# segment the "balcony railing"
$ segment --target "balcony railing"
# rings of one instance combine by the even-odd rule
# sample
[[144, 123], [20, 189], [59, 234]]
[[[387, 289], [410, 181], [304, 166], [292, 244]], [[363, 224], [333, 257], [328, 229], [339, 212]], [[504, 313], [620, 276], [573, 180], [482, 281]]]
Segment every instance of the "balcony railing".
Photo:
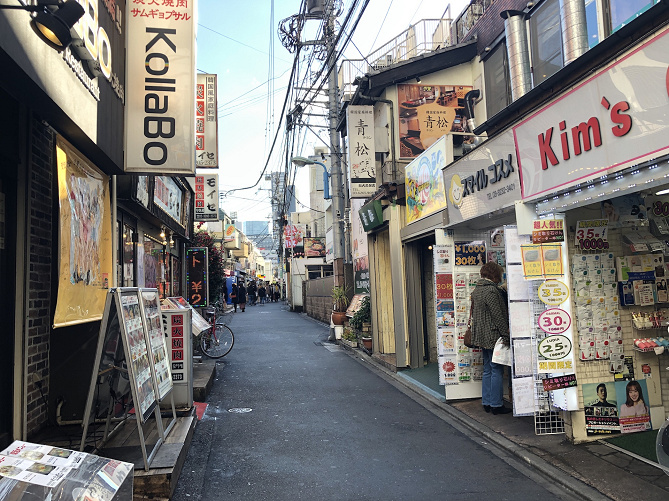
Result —
[[[341, 61], [338, 73], [338, 87], [340, 91], [340, 97], [345, 100], [355, 92], [353, 84], [355, 79], [371, 71], [380, 70], [398, 62], [405, 61], [423, 54], [432, 52], [438, 49], [452, 45], [451, 36], [451, 19], [447, 18], [422, 20], [413, 25], [396, 37], [371, 53], [365, 59], [357, 60], [346, 59]], [[446, 12], [450, 15], [450, 6]]]

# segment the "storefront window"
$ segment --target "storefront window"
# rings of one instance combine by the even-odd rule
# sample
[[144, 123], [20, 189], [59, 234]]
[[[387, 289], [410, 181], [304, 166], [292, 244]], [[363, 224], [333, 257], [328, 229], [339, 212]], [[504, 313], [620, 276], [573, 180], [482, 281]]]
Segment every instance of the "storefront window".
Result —
[[127, 287], [131, 287], [135, 286], [135, 275], [134, 271], [135, 265], [135, 249], [133, 244], [135, 232], [134, 228], [124, 224], [123, 229], [122, 251], [123, 275], [123, 286]]
[[632, 21], [639, 15], [647, 10], [659, 0], [610, 0], [611, 32], [613, 33]]
[[598, 0], [586, 0], [585, 3], [587, 30], [589, 48], [593, 48], [595, 46], [599, 43], [599, 35], [597, 15]]
[[501, 111], [509, 105], [511, 93], [506, 48], [505, 44], [501, 43], [494, 49], [484, 63], [485, 82], [486, 94], [486, 107], [487, 117], [489, 118]]
[[531, 51], [533, 71], [533, 86], [538, 85], [562, 68], [563, 60], [559, 4], [558, 0], [547, 0], [530, 19], [531, 45]]

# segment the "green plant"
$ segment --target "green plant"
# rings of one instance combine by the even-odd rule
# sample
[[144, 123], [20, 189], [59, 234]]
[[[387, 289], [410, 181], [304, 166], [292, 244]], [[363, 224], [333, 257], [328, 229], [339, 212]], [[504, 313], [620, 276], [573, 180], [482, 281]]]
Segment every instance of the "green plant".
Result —
[[362, 329], [363, 323], [371, 322], [371, 302], [369, 296], [365, 296], [363, 299], [359, 308], [355, 313], [349, 322], [351, 326], [358, 330]]
[[345, 340], [350, 341], [357, 341], [357, 336], [355, 332], [351, 329], [347, 327], [347, 328], [344, 329], [342, 336]]
[[349, 302], [348, 293], [348, 289], [342, 286], [333, 286], [331, 296], [333, 300], [333, 311], [338, 312], [345, 312], [348, 306]]

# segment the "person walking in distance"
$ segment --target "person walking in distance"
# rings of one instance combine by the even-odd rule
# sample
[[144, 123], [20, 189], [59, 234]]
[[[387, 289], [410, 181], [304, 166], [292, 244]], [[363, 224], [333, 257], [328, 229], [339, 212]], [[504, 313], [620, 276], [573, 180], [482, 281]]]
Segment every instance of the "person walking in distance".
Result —
[[243, 312], [245, 311], [246, 303], [246, 298], [247, 292], [243, 282], [239, 284], [238, 289], [238, 299], [241, 310]]
[[231, 287], [230, 298], [232, 303], [234, 307], [234, 312], [238, 311], [237, 310], [238, 305], [239, 301], [238, 300], [238, 287], [236, 283], [233, 283]]
[[260, 304], [263, 305], [265, 304], [266, 294], [266, 289], [263, 283], [261, 283], [258, 289], [258, 297], [260, 301]]
[[497, 341], [501, 337], [508, 345], [510, 337], [509, 327], [508, 308], [504, 293], [500, 288], [503, 276], [503, 269], [496, 262], [488, 262], [481, 267], [479, 279], [474, 290], [471, 295], [472, 305], [472, 344], [482, 348], [484, 366], [482, 384], [482, 403], [485, 411], [496, 415], [508, 413], [512, 410], [503, 406], [503, 387], [504, 365], [492, 362], [493, 350]]

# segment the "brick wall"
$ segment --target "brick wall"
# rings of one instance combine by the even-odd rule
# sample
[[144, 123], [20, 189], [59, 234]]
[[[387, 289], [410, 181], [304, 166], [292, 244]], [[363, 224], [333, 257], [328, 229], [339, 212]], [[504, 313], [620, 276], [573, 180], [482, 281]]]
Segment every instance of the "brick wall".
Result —
[[488, 9], [467, 34], [464, 39], [458, 42], [463, 42], [477, 38], [477, 51], [480, 56], [487, 46], [491, 46], [492, 42], [501, 34], [504, 32], [504, 20], [500, 17], [500, 13], [507, 10], [516, 10], [523, 11], [527, 5], [527, 0], [496, 0]]
[[37, 431], [45, 425], [47, 420], [47, 405], [39, 390], [46, 396], [49, 392], [49, 354], [52, 275], [52, 249], [55, 244], [52, 218], [53, 192], [52, 188], [55, 162], [53, 158], [55, 136], [49, 127], [44, 126], [39, 120], [33, 120], [30, 159], [32, 163], [28, 189], [29, 193], [28, 225], [29, 237], [29, 254], [28, 258], [29, 276], [27, 287], [29, 300], [27, 320], [28, 332], [27, 370], [28, 374], [27, 402], [27, 427], [29, 435]]

